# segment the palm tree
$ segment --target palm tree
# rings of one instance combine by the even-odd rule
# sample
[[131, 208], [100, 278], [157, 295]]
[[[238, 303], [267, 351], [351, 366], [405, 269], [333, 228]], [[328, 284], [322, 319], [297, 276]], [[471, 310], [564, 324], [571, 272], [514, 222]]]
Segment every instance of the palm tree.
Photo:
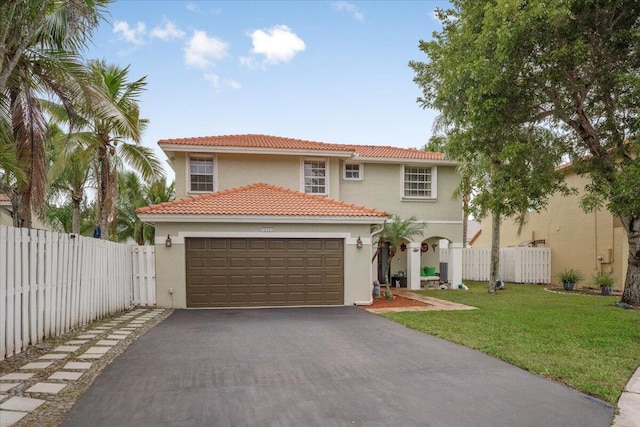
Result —
[[48, 148], [51, 166], [48, 175], [49, 188], [47, 200], [63, 199], [65, 203], [69, 201], [72, 208], [72, 218], [70, 232], [77, 234], [81, 233], [81, 208], [85, 198], [85, 191], [92, 176], [93, 149], [84, 146], [77, 141], [70, 138], [54, 123], [50, 123], [49, 127]]
[[143, 180], [150, 181], [161, 178], [164, 174], [160, 161], [151, 149], [140, 145], [142, 133], [148, 121], [141, 118], [138, 105], [140, 96], [146, 85], [146, 77], [130, 82], [128, 79], [129, 67], [121, 68], [102, 61], [90, 61], [89, 66], [91, 83], [97, 91], [109, 99], [114, 108], [112, 111], [96, 114], [93, 110], [85, 111], [86, 122], [92, 132], [98, 161], [96, 177], [98, 192], [98, 224], [101, 230], [101, 238], [109, 239], [110, 224], [115, 224], [115, 219], [118, 191], [118, 166], [121, 160], [139, 172]]
[[6, 163], [0, 163], [0, 169], [6, 170], [3, 179], [4, 191], [11, 195], [14, 214], [14, 226], [30, 226], [32, 211], [43, 214], [46, 182], [46, 159], [44, 145], [47, 124], [38, 97], [47, 94], [61, 101], [67, 109], [72, 109], [76, 98], [87, 95], [87, 85], [83, 83], [84, 72], [79, 57], [79, 53], [101, 18], [107, 0], [5, 0], [0, 5], [0, 140], [12, 145], [20, 173], [7, 173]]
[[[405, 220], [394, 214], [383, 225], [381, 230], [377, 235], [378, 239], [376, 252], [373, 257], [372, 263], [380, 253], [385, 242], [390, 243], [389, 254], [385, 271], [388, 271], [399, 246], [404, 242], [412, 240], [415, 236], [422, 236], [425, 224], [421, 223], [415, 223], [417, 217], [413, 216]], [[390, 300], [392, 296], [388, 281], [386, 281], [385, 298]]]
[[155, 240], [155, 228], [148, 224], [143, 223], [138, 217], [134, 210], [137, 208], [169, 201], [175, 199], [175, 187], [173, 182], [168, 186], [165, 177], [148, 185], [144, 184], [136, 173], [130, 171], [119, 174], [119, 195], [117, 209], [117, 222], [116, 235], [112, 236], [118, 241], [125, 241], [133, 238], [138, 245], [153, 244]]

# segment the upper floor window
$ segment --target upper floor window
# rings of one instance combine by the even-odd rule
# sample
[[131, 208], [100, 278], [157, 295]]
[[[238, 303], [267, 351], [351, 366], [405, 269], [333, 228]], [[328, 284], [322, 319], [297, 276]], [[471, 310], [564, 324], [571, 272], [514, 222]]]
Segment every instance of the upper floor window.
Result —
[[344, 172], [343, 176], [345, 180], [362, 180], [364, 171], [363, 170], [363, 165], [358, 163], [344, 163]]
[[435, 167], [424, 167], [404, 166], [404, 192], [403, 196], [406, 198], [429, 198], [431, 199], [436, 197], [435, 184]]
[[327, 168], [325, 160], [304, 160], [303, 167], [303, 174], [304, 192], [309, 194], [326, 195], [327, 193]]
[[190, 178], [190, 192], [214, 192], [214, 162], [213, 158], [195, 157], [191, 157], [189, 162], [190, 172], [189, 176]]

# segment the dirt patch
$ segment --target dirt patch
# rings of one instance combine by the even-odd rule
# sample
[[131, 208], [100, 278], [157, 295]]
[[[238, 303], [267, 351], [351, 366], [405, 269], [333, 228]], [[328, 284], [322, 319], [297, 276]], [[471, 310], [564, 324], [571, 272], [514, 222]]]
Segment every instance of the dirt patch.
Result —
[[383, 297], [375, 298], [372, 304], [368, 306], [362, 306], [360, 307], [366, 309], [389, 308], [412, 307], [418, 307], [429, 306], [429, 304], [422, 302], [399, 296], [394, 295], [392, 300], [388, 300]]

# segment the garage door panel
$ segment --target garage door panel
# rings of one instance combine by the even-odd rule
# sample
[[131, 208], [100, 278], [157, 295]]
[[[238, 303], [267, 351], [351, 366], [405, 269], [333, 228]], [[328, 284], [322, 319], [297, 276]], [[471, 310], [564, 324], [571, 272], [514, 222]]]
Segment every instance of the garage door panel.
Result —
[[343, 241], [339, 239], [222, 239], [186, 238], [187, 254], [187, 307], [220, 307], [286, 305], [342, 305], [344, 300], [343, 269]]
[[293, 268], [297, 268], [304, 269], [305, 267], [305, 258], [301, 257], [291, 257], [287, 258], [287, 268], [291, 269]]
[[324, 267], [328, 269], [338, 268], [342, 268], [343, 264], [343, 259], [340, 257], [330, 256], [332, 257], [325, 257], [324, 260]]
[[268, 267], [271, 268], [282, 268], [282, 269], [286, 268], [286, 258], [278, 256], [276, 257], [272, 257], [268, 258]]

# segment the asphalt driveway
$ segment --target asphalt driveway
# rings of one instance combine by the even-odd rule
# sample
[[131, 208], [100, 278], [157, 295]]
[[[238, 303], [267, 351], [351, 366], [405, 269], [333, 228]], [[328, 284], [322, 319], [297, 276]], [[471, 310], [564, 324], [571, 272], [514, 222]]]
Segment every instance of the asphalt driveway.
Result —
[[609, 426], [614, 411], [610, 405], [558, 384], [538, 377], [486, 355], [407, 328], [354, 307], [234, 310], [179, 310], [139, 339], [106, 368], [72, 410], [63, 426], [476, 426]]

